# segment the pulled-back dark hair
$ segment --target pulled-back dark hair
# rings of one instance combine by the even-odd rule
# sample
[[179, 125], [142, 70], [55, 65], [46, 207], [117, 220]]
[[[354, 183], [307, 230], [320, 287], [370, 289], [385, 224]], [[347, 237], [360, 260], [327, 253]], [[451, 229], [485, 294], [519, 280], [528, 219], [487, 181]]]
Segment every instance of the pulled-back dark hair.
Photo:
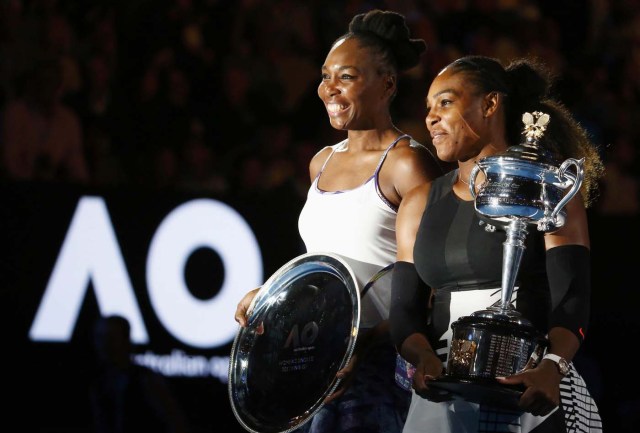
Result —
[[354, 16], [349, 24], [348, 32], [336, 40], [356, 38], [363, 47], [370, 48], [380, 56], [381, 61], [390, 72], [404, 71], [418, 65], [420, 57], [426, 50], [426, 44], [423, 39], [410, 39], [410, 31], [406, 23], [404, 16], [396, 12], [375, 9], [366, 13], [362, 13]]
[[512, 61], [506, 68], [496, 59], [484, 56], [465, 56], [451, 63], [447, 68], [453, 72], [465, 74], [469, 82], [477, 88], [479, 92], [484, 94], [496, 91], [505, 95], [504, 101], [506, 129], [506, 139], [509, 146], [523, 142], [523, 132], [522, 113], [538, 111], [549, 114], [551, 120], [539, 143], [550, 151], [560, 162], [567, 158], [584, 158], [584, 177], [581, 191], [586, 206], [590, 205], [597, 195], [598, 182], [605, 170], [597, 147], [591, 141], [587, 132], [574, 118], [563, 103], [553, 98], [551, 89], [554, 78], [544, 64], [532, 58], [525, 58]]

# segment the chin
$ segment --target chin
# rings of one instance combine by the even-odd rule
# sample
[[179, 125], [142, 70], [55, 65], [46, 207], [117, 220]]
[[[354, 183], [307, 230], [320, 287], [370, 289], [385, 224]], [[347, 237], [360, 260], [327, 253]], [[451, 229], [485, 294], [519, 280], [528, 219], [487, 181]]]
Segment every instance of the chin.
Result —
[[333, 128], [337, 130], [342, 130], [346, 129], [344, 123], [339, 123], [332, 119], [330, 119], [330, 123]]
[[448, 155], [443, 151], [442, 151], [437, 148], [436, 149], [436, 154], [439, 160], [446, 162], [453, 162], [455, 161], [451, 159], [449, 155]]

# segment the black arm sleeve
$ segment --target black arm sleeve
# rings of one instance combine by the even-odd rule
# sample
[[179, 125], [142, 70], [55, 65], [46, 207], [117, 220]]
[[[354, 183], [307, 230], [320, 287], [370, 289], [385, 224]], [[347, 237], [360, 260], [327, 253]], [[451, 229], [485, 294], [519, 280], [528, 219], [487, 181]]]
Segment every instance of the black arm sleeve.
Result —
[[591, 288], [590, 255], [589, 249], [580, 245], [565, 245], [549, 249], [546, 254], [546, 267], [549, 282], [552, 308], [549, 327], [561, 327], [569, 329], [582, 341], [586, 334], [590, 313], [590, 296]]
[[413, 263], [399, 261], [394, 264], [392, 279], [392, 293], [389, 317], [391, 338], [398, 351], [405, 339], [410, 335], [417, 332], [427, 335], [428, 307], [430, 289], [420, 278]]

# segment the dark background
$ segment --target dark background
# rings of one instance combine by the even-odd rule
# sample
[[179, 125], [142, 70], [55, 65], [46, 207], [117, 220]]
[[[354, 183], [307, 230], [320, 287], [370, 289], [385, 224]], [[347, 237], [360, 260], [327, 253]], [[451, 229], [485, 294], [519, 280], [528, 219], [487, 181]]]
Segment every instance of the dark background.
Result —
[[[568, 105], [599, 146], [607, 167], [600, 198], [589, 211], [592, 246], [593, 301], [590, 331], [576, 361], [600, 407], [606, 432], [636, 432], [640, 414], [639, 386], [633, 355], [640, 328], [638, 285], [631, 275], [638, 265], [633, 249], [638, 240], [638, 217], [640, 213], [638, 147], [640, 116], [640, 2], [632, 0], [571, 0], [555, 2], [515, 0], [407, 1], [174, 0], [144, 1], [1, 0], [0, 7], [0, 145], [2, 151], [0, 225], [3, 232], [0, 283], [5, 403], [6, 423], [25, 431], [58, 432], [92, 432], [86, 388], [90, 367], [88, 327], [98, 311], [90, 289], [71, 344], [31, 344], [26, 336], [79, 196], [90, 194], [106, 198], [136, 293], [152, 336], [151, 346], [159, 351], [175, 344], [154, 321], [144, 286], [144, 265], [150, 237], [161, 219], [178, 204], [195, 197], [219, 198], [239, 211], [254, 229], [263, 254], [265, 278], [302, 251], [297, 232], [297, 215], [309, 186], [307, 163], [315, 151], [344, 137], [331, 129], [316, 93], [320, 68], [331, 42], [345, 31], [350, 18], [375, 6], [405, 13], [414, 36], [424, 38], [430, 46], [420, 65], [402, 77], [393, 110], [397, 125], [430, 146], [424, 123], [424, 96], [431, 80], [440, 68], [464, 53], [487, 54], [507, 61], [526, 54], [541, 57], [559, 78], [553, 91]], [[63, 85], [57, 101], [76, 115], [83, 140], [76, 156], [87, 166], [87, 176], [75, 176], [68, 166], [51, 167], [46, 159], [29, 175], [14, 170], [6, 152], [7, 109], [32, 87], [31, 77], [43, 58], [53, 57], [63, 64]], [[228, 404], [226, 385], [214, 379], [168, 378], [194, 432], [242, 431]], [[193, 287], [216, 279], [207, 263], [195, 262]], [[230, 346], [203, 352], [207, 355], [229, 354]]]
[[[92, 431], [89, 387], [95, 365], [91, 329], [100, 312], [94, 293], [89, 286], [70, 343], [30, 341], [28, 334], [79, 199], [84, 196], [99, 196], [105, 201], [122, 254], [149, 337], [149, 343], [134, 345], [134, 353], [170, 354], [173, 349], [181, 350], [190, 356], [228, 356], [231, 352], [231, 344], [210, 349], [195, 348], [180, 342], [165, 329], [155, 314], [147, 293], [145, 275], [147, 253], [152, 236], [164, 217], [177, 206], [195, 198], [217, 199], [216, 197], [180, 193], [114, 189], [110, 190], [33, 182], [1, 184], [0, 190], [7, 201], [0, 218], [0, 223], [10, 238], [3, 246], [0, 317], [7, 344], [2, 363], [5, 374], [4, 389], [11, 398], [6, 416], [24, 431]], [[242, 431], [233, 415], [227, 395], [227, 383], [215, 377], [194, 378], [171, 376], [167, 380], [182, 409], [188, 416], [190, 431]], [[265, 267], [265, 278], [290, 259], [302, 253], [291, 217], [296, 214], [295, 209], [281, 214], [282, 209], [265, 207], [256, 202], [248, 203], [229, 203], [251, 226], [259, 243]], [[187, 263], [185, 279], [193, 296], [206, 299], [214, 297], [223, 277], [223, 270], [213, 253], [197, 258], [195, 252]], [[238, 300], [248, 288], [237, 287]], [[259, 222], [272, 221], [268, 230]], [[233, 311], [229, 311], [227, 321], [232, 319]]]

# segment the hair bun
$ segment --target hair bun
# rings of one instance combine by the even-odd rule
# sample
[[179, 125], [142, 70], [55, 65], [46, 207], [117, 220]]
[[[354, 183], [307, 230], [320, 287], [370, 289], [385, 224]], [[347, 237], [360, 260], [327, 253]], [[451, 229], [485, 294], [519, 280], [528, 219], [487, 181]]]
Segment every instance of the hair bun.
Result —
[[366, 13], [362, 13], [354, 16], [349, 25], [349, 31], [353, 33], [372, 33], [388, 43], [395, 56], [399, 70], [405, 70], [417, 65], [420, 57], [426, 50], [427, 46], [424, 40], [420, 39], [410, 39], [410, 31], [406, 23], [405, 17], [397, 12], [375, 9]]
[[550, 92], [551, 75], [547, 68], [541, 63], [532, 61], [530, 58], [528, 61], [515, 61], [506, 68], [510, 82], [511, 92], [520, 100], [524, 102], [533, 100], [537, 101], [548, 97]]
[[399, 70], [405, 70], [416, 66], [419, 62], [420, 56], [426, 51], [427, 47], [426, 42], [421, 39], [410, 39], [406, 41], [401, 41], [394, 43], [394, 50], [398, 63]]

